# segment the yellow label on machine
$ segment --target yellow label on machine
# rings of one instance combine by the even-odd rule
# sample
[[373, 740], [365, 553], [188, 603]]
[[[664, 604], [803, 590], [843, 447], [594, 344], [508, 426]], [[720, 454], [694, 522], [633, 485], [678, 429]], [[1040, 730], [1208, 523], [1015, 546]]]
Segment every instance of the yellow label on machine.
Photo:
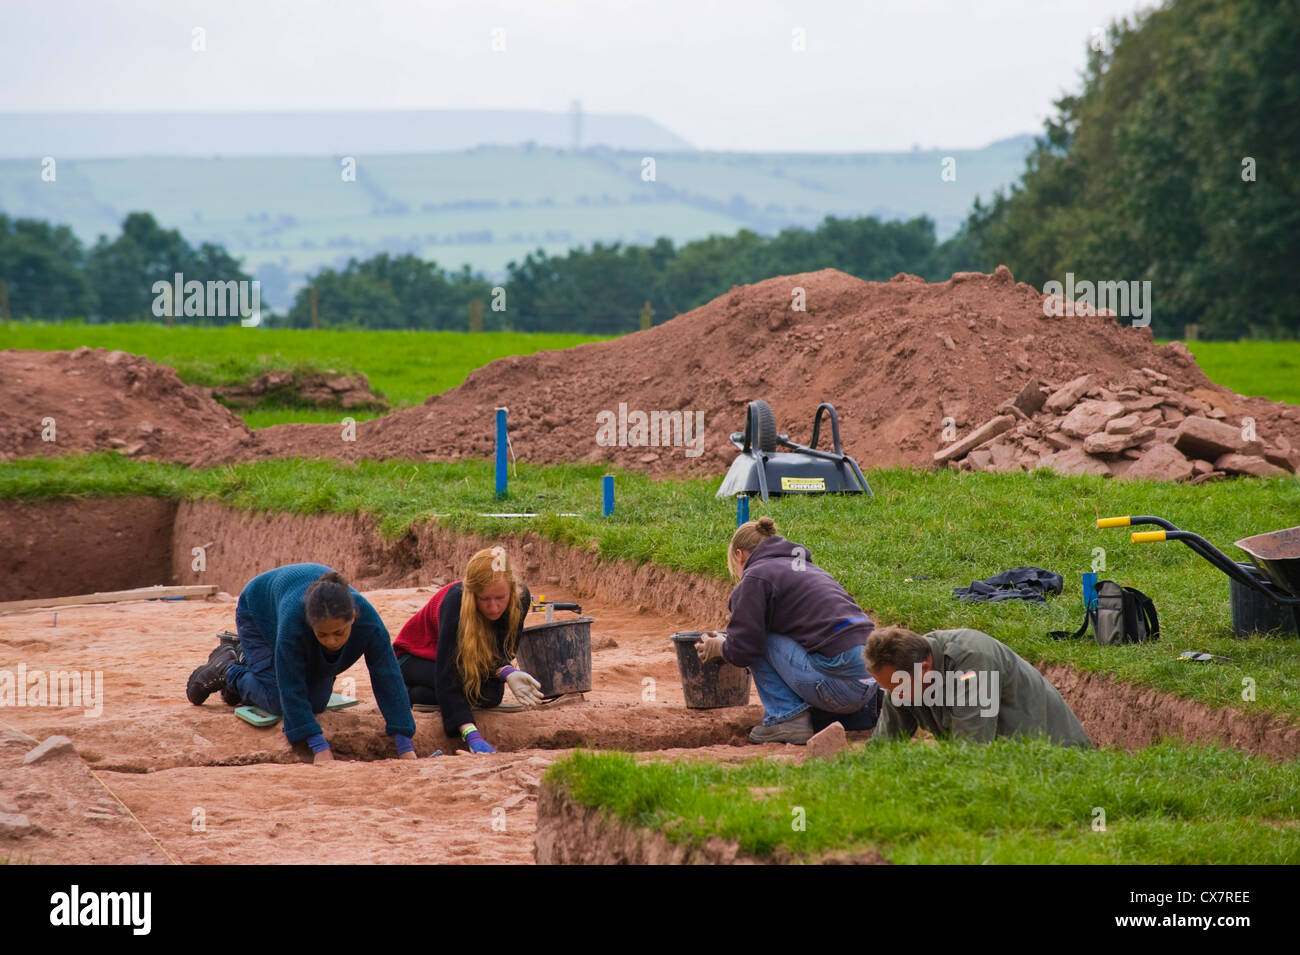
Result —
[[783, 476], [781, 480], [781, 490], [786, 491], [826, 491], [825, 478], [803, 478]]

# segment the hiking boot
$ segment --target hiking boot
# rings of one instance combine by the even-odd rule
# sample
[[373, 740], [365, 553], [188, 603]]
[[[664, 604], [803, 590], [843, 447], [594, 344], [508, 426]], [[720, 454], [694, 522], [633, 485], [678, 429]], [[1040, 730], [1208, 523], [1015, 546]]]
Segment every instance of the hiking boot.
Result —
[[186, 693], [188, 700], [193, 704], [202, 705], [212, 693], [226, 688], [226, 674], [230, 666], [237, 661], [239, 654], [229, 643], [223, 641], [210, 655], [207, 663], [194, 670], [188, 679]]
[[756, 726], [750, 731], [749, 740], [754, 743], [766, 743], [777, 742], [804, 745], [814, 733], [810, 711], [806, 710], [797, 716], [780, 723]]
[[243, 702], [242, 697], [238, 690], [227, 684], [221, 688], [220, 692], [223, 702], [230, 706], [237, 707]]
[[236, 651], [237, 657], [236, 662], [244, 666], [247, 662], [243, 652], [238, 634], [227, 631], [223, 631], [217, 635], [219, 640], [219, 649], [222, 646], [231, 646]]

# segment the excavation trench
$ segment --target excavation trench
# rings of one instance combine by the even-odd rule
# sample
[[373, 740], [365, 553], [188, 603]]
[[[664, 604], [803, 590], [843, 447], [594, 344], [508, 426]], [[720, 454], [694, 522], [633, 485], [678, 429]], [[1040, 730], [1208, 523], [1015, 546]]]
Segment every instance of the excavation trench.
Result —
[[[0, 617], [0, 667], [48, 673], [51, 688], [57, 672], [103, 673], [104, 688], [99, 707], [18, 707], [0, 712], [0, 720], [33, 735], [67, 734], [91, 765], [122, 772], [310, 761], [304, 746], [290, 747], [279, 730], [256, 730], [236, 720], [216, 695], [197, 708], [183, 700], [185, 676], [206, 658], [218, 631], [233, 628], [234, 596], [253, 575], [279, 564], [311, 559], [338, 568], [373, 602], [393, 634], [445, 580], [456, 578], [471, 554], [490, 543], [427, 524], [394, 541], [384, 541], [368, 518], [245, 513], [211, 503], [139, 498], [11, 503], [0, 507], [0, 537], [21, 542], [9, 555], [0, 588], [3, 601], [166, 584], [213, 584], [221, 593], [205, 600], [139, 601], [24, 611]], [[593, 690], [579, 699], [566, 698], [526, 712], [477, 711], [475, 721], [500, 751], [588, 748], [651, 750], [746, 744], [747, 731], [762, 718], [755, 695], [748, 706], [711, 710], [686, 709], [670, 635], [677, 630], [718, 625], [727, 594], [721, 583], [673, 575], [661, 569], [603, 563], [591, 556], [529, 536], [506, 541], [533, 593], [581, 603], [593, 623]], [[336, 681], [336, 690], [360, 697], [363, 705], [319, 718], [335, 753], [341, 759], [372, 761], [395, 755], [361, 663]], [[444, 734], [438, 714], [417, 713], [416, 752], [455, 751], [462, 744]]]
[[[729, 592], [726, 582], [650, 566], [607, 560], [527, 533], [498, 541], [450, 531], [433, 523], [420, 524], [395, 541], [385, 541], [365, 516], [305, 516], [237, 511], [213, 502], [130, 498], [9, 503], [0, 506], [0, 539], [19, 542], [2, 558], [10, 563], [0, 581], [0, 601], [160, 584], [215, 584], [224, 595], [197, 606], [184, 602], [195, 620], [176, 621], [159, 612], [160, 603], [117, 605], [89, 613], [92, 627], [136, 616], [136, 649], [174, 661], [173, 683], [156, 687], [158, 699], [170, 699], [190, 668], [203, 660], [216, 630], [233, 626], [233, 596], [255, 574], [279, 564], [310, 559], [335, 567], [372, 598], [394, 632], [428, 597], [423, 590], [455, 578], [473, 551], [500, 542], [510, 549], [532, 591], [581, 602], [593, 623], [594, 692], [581, 702], [522, 714], [483, 713], [480, 722], [490, 727], [505, 748], [562, 749], [577, 746], [647, 750], [741, 742], [760, 712], [752, 695], [750, 707], [708, 711], [686, 711], [668, 635], [679, 629], [722, 626]], [[1282, 760], [1300, 755], [1300, 726], [1274, 717], [1190, 701], [1150, 688], [1117, 683], [1111, 676], [1054, 665], [1044, 667], [1098, 744], [1138, 748], [1168, 736], [1196, 742], [1211, 741]], [[75, 666], [80, 648], [34, 622], [32, 613], [0, 618], [0, 658], [42, 659], [52, 653]], [[346, 711], [328, 716], [340, 725], [338, 753], [356, 759], [387, 758], [380, 714]], [[208, 757], [175, 755], [173, 765], [226, 765], [244, 756], [224, 753]], [[432, 749], [452, 746], [430, 715], [417, 720]], [[185, 712], [178, 736], [190, 728], [201, 736], [211, 703]], [[269, 747], [264, 761], [292, 761], [305, 756]]]
[[[196, 707], [184, 699], [185, 679], [215, 644], [215, 633], [233, 627], [234, 596], [251, 576], [278, 564], [312, 558], [340, 569], [366, 594], [394, 633], [429, 598], [429, 589], [456, 576], [470, 555], [486, 543], [427, 526], [386, 543], [367, 519], [241, 513], [210, 503], [113, 498], [0, 505], [0, 539], [17, 541], [0, 566], [4, 600], [166, 584], [215, 584], [221, 592], [209, 599], [66, 606], [0, 615], [0, 670], [55, 673], [102, 674], [97, 699], [0, 708], [0, 820], [21, 816], [26, 822], [0, 831], [0, 857], [57, 862], [532, 862], [538, 783], [548, 763], [574, 746], [737, 759], [780, 754], [783, 746], [744, 746], [748, 729], [762, 717], [758, 705], [710, 711], [686, 710], [669, 635], [677, 630], [716, 625], [727, 594], [711, 582], [679, 579], [660, 569], [602, 565], [590, 557], [530, 537], [506, 541], [533, 592], [582, 603], [593, 624], [593, 690], [582, 698], [519, 713], [477, 711], [475, 722], [501, 752], [483, 758], [460, 755], [435, 714], [416, 713], [415, 749], [423, 758], [441, 748], [445, 757], [397, 761], [362, 663], [342, 675], [335, 689], [359, 697], [360, 706], [319, 716], [338, 760], [327, 767], [312, 766], [305, 747], [289, 745], [279, 727], [255, 730], [214, 697]], [[73, 746], [28, 765], [25, 757], [51, 736], [67, 736]]]
[[[792, 747], [745, 745], [746, 734], [762, 715], [754, 695], [749, 706], [703, 711], [685, 709], [670, 633], [723, 625], [729, 589], [723, 581], [608, 560], [527, 534], [492, 542], [425, 523], [393, 542], [384, 541], [369, 518], [242, 513], [215, 503], [116, 498], [0, 504], [0, 539], [17, 542], [3, 554], [0, 599], [14, 600], [163, 584], [215, 584], [221, 593], [208, 599], [70, 606], [0, 615], [0, 670], [33, 672], [103, 674], [99, 700], [0, 708], [0, 813], [28, 815], [33, 830], [21, 836], [0, 829], [0, 855], [44, 861], [160, 861], [158, 845], [180, 862], [331, 861], [323, 846], [340, 846], [338, 861], [393, 861], [384, 847], [401, 846], [401, 861], [531, 861], [540, 774], [553, 758], [574, 747], [639, 751], [648, 759], [679, 755], [730, 761], [764, 755], [791, 759]], [[290, 746], [279, 728], [258, 730], [243, 723], [215, 697], [197, 708], [184, 699], [185, 678], [215, 644], [215, 632], [233, 627], [234, 596], [254, 574], [283, 563], [312, 559], [340, 569], [367, 595], [393, 632], [479, 549], [495, 542], [507, 545], [533, 592], [581, 603], [593, 623], [593, 690], [582, 699], [519, 713], [478, 710], [475, 722], [501, 752], [488, 758], [457, 755], [436, 714], [416, 714], [416, 751], [423, 757], [441, 748], [446, 758], [397, 762], [362, 663], [339, 678], [361, 705], [319, 717], [339, 761], [330, 770], [311, 766], [306, 748]], [[1300, 727], [1272, 717], [1201, 704], [1148, 688], [1116, 684], [1108, 675], [1045, 667], [1096, 743], [1137, 749], [1166, 737], [1227, 745], [1280, 760], [1300, 756]], [[53, 734], [69, 737], [76, 752], [26, 765], [23, 757]], [[150, 839], [126, 838], [109, 805], [128, 805]], [[220, 823], [197, 836], [190, 809]], [[321, 814], [322, 806], [346, 807], [347, 813]]]

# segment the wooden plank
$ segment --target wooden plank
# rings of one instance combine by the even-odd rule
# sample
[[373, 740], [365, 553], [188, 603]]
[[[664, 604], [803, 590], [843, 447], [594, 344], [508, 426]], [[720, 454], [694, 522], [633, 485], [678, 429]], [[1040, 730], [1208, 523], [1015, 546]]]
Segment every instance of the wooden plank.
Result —
[[934, 453], [933, 460], [935, 464], [941, 464], [958, 459], [985, 442], [999, 435], [1012, 427], [1017, 419], [1010, 415], [1001, 415], [989, 420], [966, 437]]
[[181, 585], [177, 586], [156, 586], [90, 594], [0, 602], [0, 613], [74, 605], [100, 604], [126, 601], [181, 597], [186, 599], [213, 596], [219, 591], [216, 585]]

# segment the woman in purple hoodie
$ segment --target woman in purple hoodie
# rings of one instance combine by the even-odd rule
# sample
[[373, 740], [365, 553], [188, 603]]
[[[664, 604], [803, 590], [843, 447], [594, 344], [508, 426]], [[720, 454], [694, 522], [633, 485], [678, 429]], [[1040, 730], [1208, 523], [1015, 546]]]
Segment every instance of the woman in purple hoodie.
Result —
[[848, 729], [873, 728], [878, 711], [878, 685], [866, 670], [863, 649], [875, 624], [831, 575], [813, 563], [807, 549], [777, 535], [773, 519], [766, 516], [741, 524], [730, 541], [727, 558], [732, 578], [738, 580], [729, 600], [730, 618], [725, 632], [706, 634], [697, 648], [702, 661], [718, 659], [750, 669], [765, 712], [762, 724], [751, 731], [750, 742], [806, 743], [814, 731], [813, 712], [854, 716], [843, 721]]

